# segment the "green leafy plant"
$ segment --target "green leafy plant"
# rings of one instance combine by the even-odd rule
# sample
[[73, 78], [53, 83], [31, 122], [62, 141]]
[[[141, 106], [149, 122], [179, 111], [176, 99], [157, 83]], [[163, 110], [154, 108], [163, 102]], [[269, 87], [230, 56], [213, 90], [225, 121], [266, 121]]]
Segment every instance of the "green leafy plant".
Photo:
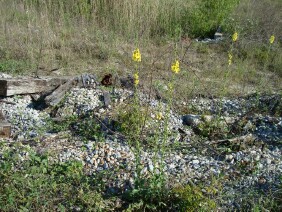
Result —
[[180, 211], [211, 211], [215, 210], [217, 205], [216, 202], [210, 199], [203, 194], [200, 187], [187, 185], [185, 186], [176, 188], [173, 190], [175, 198], [175, 204], [178, 205]]
[[29, 63], [27, 61], [21, 60], [16, 60], [11, 59], [7, 60], [0, 60], [0, 72], [3, 72], [14, 75], [20, 75], [25, 73], [26, 69], [27, 69], [31, 67]]
[[39, 155], [31, 151], [29, 153], [29, 157], [23, 161], [13, 156], [18, 154], [11, 151], [8, 151], [3, 154], [0, 165], [0, 207], [1, 211], [7, 211], [26, 210], [30, 211], [55, 210], [70, 210], [74, 208], [86, 209], [98, 211], [101, 211], [104, 207], [101, 195], [96, 192], [91, 182], [92, 182], [91, 178], [83, 174], [83, 166], [81, 162], [71, 161], [64, 163], [50, 163], [47, 155]]

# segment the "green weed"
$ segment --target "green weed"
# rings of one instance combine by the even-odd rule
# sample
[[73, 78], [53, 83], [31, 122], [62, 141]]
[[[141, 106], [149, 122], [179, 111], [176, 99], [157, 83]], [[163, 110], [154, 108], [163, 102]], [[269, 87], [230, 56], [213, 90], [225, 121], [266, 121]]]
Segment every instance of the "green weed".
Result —
[[27, 211], [58, 210], [62, 211], [69, 210], [76, 208], [100, 211], [104, 208], [104, 204], [101, 195], [96, 192], [92, 184], [93, 180], [89, 177], [83, 174], [83, 167], [81, 163], [76, 161], [71, 161], [59, 164], [55, 163], [50, 164], [49, 160], [47, 155], [38, 155], [31, 151], [27, 160], [21, 161], [15, 157], [11, 157], [14, 153], [10, 151], [4, 153], [1, 160], [0, 173], [1, 184], [0, 193], [0, 207], [1, 211], [13, 211], [22, 210]]
[[23, 75], [23, 74], [27, 72], [25, 71], [29, 68], [31, 68], [31, 66], [29, 62], [22, 60], [14, 60], [12, 59], [8, 60], [0, 60], [0, 72], [9, 73], [7, 74], [16, 75]]

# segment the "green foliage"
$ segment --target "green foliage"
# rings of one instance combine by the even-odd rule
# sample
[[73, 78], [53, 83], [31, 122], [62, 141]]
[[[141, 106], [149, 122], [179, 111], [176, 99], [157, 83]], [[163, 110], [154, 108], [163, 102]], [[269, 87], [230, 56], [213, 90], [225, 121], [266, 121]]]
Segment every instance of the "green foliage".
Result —
[[71, 124], [76, 122], [78, 120], [77, 116], [69, 116], [71, 117], [67, 117], [63, 122], [61, 121], [54, 121], [51, 119], [49, 120], [48, 125], [48, 130], [52, 132], [60, 132], [69, 130]]
[[11, 59], [9, 60], [0, 60], [0, 72], [3, 72], [14, 75], [20, 75], [24, 73], [26, 69], [30, 68], [30, 64], [26, 61], [20, 60], [15, 60]]
[[236, 197], [237, 199], [241, 199], [241, 210], [244, 211], [260, 212], [261, 211], [281, 211], [282, 207], [282, 201], [281, 191], [278, 190], [275, 194], [270, 191], [268, 191], [267, 197], [263, 192], [259, 192], [254, 190], [249, 190], [246, 195]]
[[120, 122], [120, 128], [119, 126], [120, 131], [126, 135], [133, 140], [139, 139], [140, 133], [141, 128], [144, 123], [145, 117], [145, 108], [140, 108], [136, 102], [134, 102], [128, 105], [117, 114], [117, 120], [119, 124]]
[[106, 27], [127, 36], [135, 36], [139, 33], [148, 36], [156, 37], [168, 35], [178, 37], [179, 32], [190, 35], [194, 37], [203, 37], [211, 35], [223, 22], [234, 8], [238, 4], [239, 0], [206, 0], [187, 2], [180, 0], [162, 0], [157, 2], [149, 0], [139, 3], [136, 1], [102, 1], [98, 0], [94, 1], [85, 0], [75, 1], [70, 1], [64, 0], [62, 1], [48, 0], [43, 3], [37, 0], [29, 0], [24, 2], [26, 8], [47, 12], [52, 15], [48, 16], [55, 21], [60, 20], [66, 24], [71, 24], [72, 20], [78, 20], [82, 19], [90, 24], [94, 23], [100, 26]]
[[126, 211], [178, 211], [214, 211], [217, 205], [215, 201], [210, 199], [208, 195], [216, 195], [215, 189], [211, 186], [204, 188], [207, 190], [207, 194], [204, 194], [201, 187], [195, 186], [185, 185], [187, 186], [181, 186], [171, 189], [165, 186], [161, 176], [156, 176], [151, 179], [143, 179], [134, 189], [127, 192], [124, 196], [124, 200], [129, 203], [128, 207]]
[[82, 119], [77, 120], [77, 122], [75, 122], [72, 124], [72, 128], [76, 134], [77, 134], [83, 137], [83, 138], [97, 140], [95, 141], [99, 140], [99, 141], [103, 140], [103, 133], [101, 128], [101, 124], [98, 119], [94, 116], [90, 115], [89, 117], [86, 117]]
[[174, 194], [176, 198], [175, 202], [179, 205], [180, 212], [181, 211], [214, 211], [216, 208], [216, 202], [215, 202], [204, 195], [200, 187], [187, 185], [188, 186], [176, 188], [174, 190]]
[[202, 120], [197, 127], [197, 129], [196, 129], [201, 136], [207, 137], [210, 139], [226, 138], [227, 137], [230, 130], [225, 121], [218, 118], [215, 118], [211, 120], [206, 120], [204, 115], [201, 119]]
[[29, 159], [22, 161], [15, 157], [17, 155], [11, 151], [4, 154], [3, 155], [0, 166], [0, 211], [15, 211], [19, 210], [30, 211], [70, 210], [73, 208], [79, 208], [83, 210], [101, 211], [104, 206], [100, 193], [99, 195], [95, 190], [91, 178], [83, 174], [83, 166], [81, 162], [74, 161], [58, 164], [59, 163], [51, 164], [47, 156], [38, 155], [33, 152], [30, 152]]
[[170, 197], [170, 191], [167, 187], [166, 189], [164, 182], [163, 177], [162, 175], [156, 175], [149, 179], [146, 179], [138, 178], [136, 182], [135, 183], [135, 188], [125, 193], [123, 197], [129, 204], [127, 211], [142, 211], [146, 210], [153, 211], [161, 211], [170, 207], [172, 203]]
[[62, 121], [57, 121], [49, 120], [48, 125], [48, 131], [55, 132], [61, 132], [70, 130], [75, 134], [80, 136], [84, 139], [88, 139], [99, 140], [99, 141], [103, 140], [103, 133], [101, 128], [101, 124], [97, 117], [96, 118], [93, 114], [89, 114], [86, 116], [80, 117], [76, 115], [67, 117]]
[[221, 0], [223, 1], [215, 0], [201, 0], [196, 6], [196, 8], [189, 13], [188, 13], [186, 18], [181, 21], [185, 21], [181, 24], [185, 29], [183, 30], [194, 37], [212, 37], [216, 31], [223, 23], [228, 17], [230, 13], [236, 6], [239, 2], [239, 0]]

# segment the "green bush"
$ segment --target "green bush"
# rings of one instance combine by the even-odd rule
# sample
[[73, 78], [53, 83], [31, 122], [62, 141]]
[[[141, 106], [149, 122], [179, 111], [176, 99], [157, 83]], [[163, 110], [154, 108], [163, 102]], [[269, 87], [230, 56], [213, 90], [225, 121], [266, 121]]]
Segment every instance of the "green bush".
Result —
[[194, 10], [187, 14], [187, 17], [182, 19], [182, 24], [183, 30], [193, 37], [212, 37], [218, 28], [220, 26], [226, 21], [229, 16], [231, 11], [237, 6], [240, 0], [221, 0], [223, 1], [215, 0], [201, 0], [196, 6]]

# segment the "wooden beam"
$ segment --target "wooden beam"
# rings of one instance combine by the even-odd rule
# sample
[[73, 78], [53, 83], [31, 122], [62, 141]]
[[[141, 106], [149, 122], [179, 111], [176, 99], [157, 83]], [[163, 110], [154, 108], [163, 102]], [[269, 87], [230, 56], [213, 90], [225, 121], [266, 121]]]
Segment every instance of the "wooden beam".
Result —
[[66, 83], [61, 85], [54, 91], [49, 95], [45, 97], [45, 101], [46, 105], [50, 106], [54, 106], [58, 104], [64, 97], [67, 92], [72, 88], [76, 86], [79, 82], [79, 78], [78, 77], [74, 77], [66, 82]]
[[62, 84], [63, 84], [71, 78], [67, 77], [43, 77], [41, 78], [23, 78], [1, 79], [0, 82], [0, 96], [9, 96], [21, 94], [28, 94], [44, 92], [50, 90], [54, 89]]
[[5, 120], [5, 118], [2, 111], [0, 109], [0, 121], [3, 120]]

